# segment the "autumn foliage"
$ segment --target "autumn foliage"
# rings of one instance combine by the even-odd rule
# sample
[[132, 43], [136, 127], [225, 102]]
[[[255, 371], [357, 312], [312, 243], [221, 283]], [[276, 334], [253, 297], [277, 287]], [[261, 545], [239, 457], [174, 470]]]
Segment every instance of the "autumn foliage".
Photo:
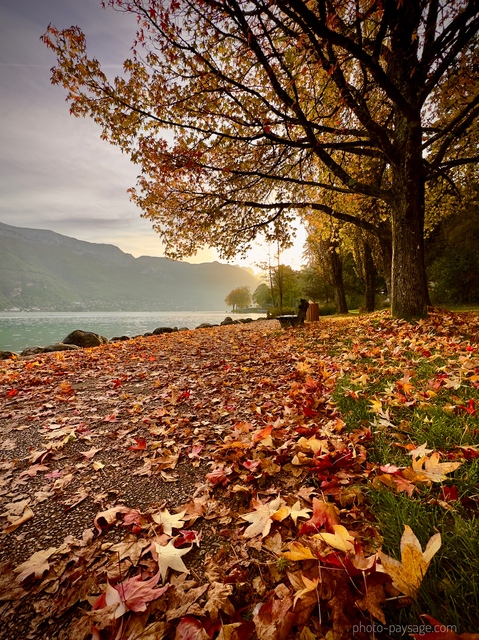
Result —
[[[479, 457], [477, 432], [470, 426], [476, 411], [479, 370], [477, 318], [432, 311], [429, 319], [414, 325], [392, 320], [386, 312], [359, 318], [331, 318], [301, 329], [281, 331], [275, 320], [134, 339], [91, 349], [2, 362], [0, 379], [2, 444], [2, 556], [0, 594], [3, 604], [0, 634], [12, 638], [12, 628], [25, 637], [82, 638], [265, 640], [370, 637], [357, 629], [390, 623], [395, 612], [418, 603], [425, 576], [440, 557], [447, 533], [436, 532], [421, 542], [408, 521], [403, 521], [396, 549], [386, 551], [367, 495], [372, 488], [413, 499], [426, 489], [445, 514], [455, 501], [465, 500], [472, 513], [477, 513], [477, 489], [466, 496], [454, 494], [455, 476]], [[464, 438], [440, 450], [414, 440], [409, 422], [414, 412], [437, 405], [463, 419]], [[385, 432], [403, 464], [370, 459], [377, 432]], [[352, 405], [367, 404], [367, 419], [353, 423], [338, 409], [338, 393]], [[444, 636], [432, 631], [421, 638], [478, 638], [459, 629]], [[437, 361], [443, 362], [431, 377], [421, 378], [420, 369]], [[376, 638], [392, 637], [378, 632]]]

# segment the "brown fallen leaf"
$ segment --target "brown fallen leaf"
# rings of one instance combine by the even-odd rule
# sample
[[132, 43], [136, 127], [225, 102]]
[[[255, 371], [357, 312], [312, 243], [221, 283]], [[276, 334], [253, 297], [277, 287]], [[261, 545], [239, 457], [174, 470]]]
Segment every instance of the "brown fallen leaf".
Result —
[[232, 616], [235, 612], [234, 607], [228, 598], [228, 596], [232, 595], [233, 589], [233, 584], [225, 584], [218, 582], [213, 582], [209, 588], [207, 596], [207, 602], [204, 608], [209, 612], [212, 620], [218, 620], [220, 611], [222, 611], [228, 615]]
[[433, 535], [428, 542], [425, 550], [423, 553], [419, 540], [409, 526], [405, 525], [400, 545], [401, 553], [401, 562], [390, 557], [380, 551], [379, 554], [384, 571], [392, 578], [394, 586], [405, 595], [414, 598], [416, 597], [423, 578], [431, 561], [432, 558], [439, 549], [441, 545], [441, 537], [440, 533]]
[[50, 565], [49, 565], [48, 560], [58, 549], [54, 547], [47, 548], [48, 549], [36, 552], [26, 561], [14, 569], [14, 573], [18, 573], [16, 581], [21, 582], [33, 574], [37, 579], [41, 579], [45, 571], [49, 570]]
[[27, 504], [24, 508], [23, 514], [19, 518], [15, 518], [12, 516], [7, 516], [7, 518], [10, 522], [10, 524], [6, 526], [2, 529], [2, 533], [6, 534], [10, 533], [14, 531], [21, 525], [25, 522], [33, 518], [34, 517], [34, 513], [30, 507]]

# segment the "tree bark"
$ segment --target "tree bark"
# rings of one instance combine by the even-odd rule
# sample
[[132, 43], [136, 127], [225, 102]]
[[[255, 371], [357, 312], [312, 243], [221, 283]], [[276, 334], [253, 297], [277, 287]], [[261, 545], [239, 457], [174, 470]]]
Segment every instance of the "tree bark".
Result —
[[348, 309], [345, 292], [343, 278], [343, 269], [342, 260], [336, 245], [333, 241], [329, 253], [329, 258], [330, 262], [333, 288], [334, 288], [334, 300], [336, 308], [336, 312], [340, 314], [348, 314]]
[[[393, 181], [397, 186], [393, 190], [395, 194], [395, 201], [392, 207], [393, 248], [392, 263], [392, 313], [393, 317], [408, 318], [425, 316], [430, 302], [427, 283], [424, 254], [424, 182], [421, 169], [422, 165], [422, 157], [411, 150], [407, 150], [405, 154], [404, 163], [398, 170], [393, 168]], [[414, 130], [410, 136], [416, 136]]]
[[365, 281], [366, 288], [365, 295], [365, 312], [373, 312], [375, 309], [375, 299], [376, 277], [376, 268], [373, 260], [371, 246], [366, 242], [364, 242], [364, 259]]

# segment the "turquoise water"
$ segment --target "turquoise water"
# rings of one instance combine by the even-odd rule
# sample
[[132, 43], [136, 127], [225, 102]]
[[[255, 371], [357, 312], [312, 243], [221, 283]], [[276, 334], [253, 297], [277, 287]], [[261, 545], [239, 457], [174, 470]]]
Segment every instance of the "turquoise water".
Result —
[[0, 350], [7, 350], [19, 353], [27, 347], [42, 346], [61, 341], [71, 332], [77, 329], [95, 332], [109, 339], [115, 336], [127, 335], [131, 337], [153, 331], [156, 327], [186, 327], [192, 329], [205, 322], [218, 325], [227, 315], [237, 319], [249, 317], [264, 317], [260, 314], [232, 314], [224, 310], [223, 312], [63, 312], [0, 312]]

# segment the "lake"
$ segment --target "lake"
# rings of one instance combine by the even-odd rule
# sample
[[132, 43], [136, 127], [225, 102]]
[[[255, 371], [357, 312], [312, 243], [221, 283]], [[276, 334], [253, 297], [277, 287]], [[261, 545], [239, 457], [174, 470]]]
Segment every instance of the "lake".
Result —
[[254, 319], [265, 316], [262, 314], [233, 314], [229, 312], [189, 312], [0, 312], [0, 350], [6, 350], [18, 353], [27, 347], [42, 346], [61, 341], [71, 332], [77, 329], [95, 332], [109, 339], [115, 336], [127, 335], [131, 337], [153, 331], [156, 327], [185, 327], [192, 329], [203, 323], [219, 324], [228, 316], [238, 319], [250, 317]]

